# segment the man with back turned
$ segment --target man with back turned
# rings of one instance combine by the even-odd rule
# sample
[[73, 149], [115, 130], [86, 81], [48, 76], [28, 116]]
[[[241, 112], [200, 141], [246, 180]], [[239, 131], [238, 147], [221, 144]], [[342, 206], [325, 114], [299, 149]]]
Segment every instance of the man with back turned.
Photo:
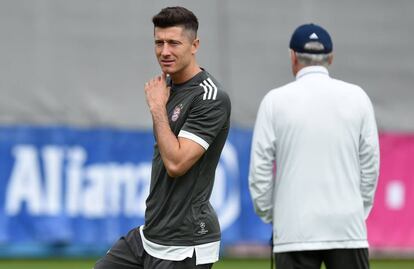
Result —
[[[327, 269], [369, 269], [367, 236], [365, 221], [372, 207], [377, 182], [379, 166], [379, 150], [377, 129], [372, 104], [365, 92], [358, 86], [330, 77], [327, 67], [333, 62], [331, 37], [325, 29], [315, 24], [305, 24], [295, 29], [290, 42], [290, 54], [293, 74], [297, 79], [293, 82], [269, 92], [261, 102], [256, 121], [253, 136], [249, 177], [249, 186], [255, 210], [262, 220], [273, 224], [273, 247], [277, 269], [291, 269], [296, 268], [319, 269], [323, 262]], [[276, 176], [272, 175], [276, 164]]]

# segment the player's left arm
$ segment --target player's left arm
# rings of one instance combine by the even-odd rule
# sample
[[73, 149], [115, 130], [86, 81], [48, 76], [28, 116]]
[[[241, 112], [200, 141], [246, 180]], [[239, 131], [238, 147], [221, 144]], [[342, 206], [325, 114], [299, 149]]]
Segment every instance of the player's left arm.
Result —
[[366, 95], [366, 109], [362, 124], [359, 145], [360, 178], [361, 179], [360, 188], [363, 201], [365, 218], [367, 218], [373, 205], [375, 192], [379, 174], [379, 147], [378, 134], [374, 111], [371, 102]]
[[169, 124], [166, 106], [170, 93], [170, 88], [167, 87], [165, 74], [152, 79], [145, 84], [145, 92], [147, 101], [153, 120], [154, 132], [156, 137], [159, 150], [165, 167], [169, 176], [172, 177], [177, 177], [186, 173], [197, 161], [204, 153], [205, 149], [197, 143], [189, 139], [175, 136], [170, 127]]

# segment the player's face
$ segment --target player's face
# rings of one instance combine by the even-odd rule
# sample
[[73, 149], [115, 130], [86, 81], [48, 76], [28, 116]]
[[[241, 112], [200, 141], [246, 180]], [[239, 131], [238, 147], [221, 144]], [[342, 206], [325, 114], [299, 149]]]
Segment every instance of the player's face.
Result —
[[162, 28], [156, 27], [154, 31], [155, 47], [155, 52], [160, 66], [163, 72], [172, 75], [177, 75], [181, 72], [185, 72], [186, 68], [189, 68], [194, 61], [194, 56], [198, 47], [198, 40], [193, 38], [189, 32], [182, 27], [174, 26], [175, 27]]

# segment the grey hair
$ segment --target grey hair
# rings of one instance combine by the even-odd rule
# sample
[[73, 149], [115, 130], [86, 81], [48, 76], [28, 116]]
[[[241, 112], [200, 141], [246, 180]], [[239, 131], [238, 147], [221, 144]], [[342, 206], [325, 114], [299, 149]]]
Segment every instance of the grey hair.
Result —
[[325, 54], [317, 54], [303, 53], [299, 53], [295, 52], [295, 53], [297, 57], [298, 63], [305, 66], [320, 65], [327, 67], [329, 64], [329, 59], [332, 54], [333, 53]]

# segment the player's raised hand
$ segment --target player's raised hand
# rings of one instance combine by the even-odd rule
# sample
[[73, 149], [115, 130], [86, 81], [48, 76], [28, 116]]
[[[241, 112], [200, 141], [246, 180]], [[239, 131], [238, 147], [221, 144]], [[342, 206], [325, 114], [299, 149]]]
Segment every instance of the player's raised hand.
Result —
[[166, 75], [164, 72], [163, 74], [153, 78], [146, 82], [144, 87], [146, 96], [146, 100], [151, 112], [152, 110], [161, 108], [165, 109], [166, 104], [169, 98], [170, 92], [170, 87], [167, 86], [166, 79]]

